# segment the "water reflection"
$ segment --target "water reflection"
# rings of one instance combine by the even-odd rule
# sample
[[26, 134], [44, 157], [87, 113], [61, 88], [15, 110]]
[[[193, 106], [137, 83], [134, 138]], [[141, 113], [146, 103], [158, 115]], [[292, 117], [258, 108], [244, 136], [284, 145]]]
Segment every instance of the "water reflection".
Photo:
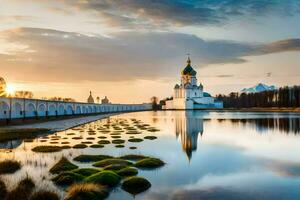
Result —
[[188, 111], [184, 112], [175, 112], [173, 116], [174, 116], [174, 121], [176, 138], [180, 138], [181, 145], [183, 150], [187, 156], [189, 161], [191, 160], [194, 152], [196, 152], [198, 143], [199, 135], [201, 140], [204, 133], [204, 124], [205, 124], [211, 121], [220, 125], [223, 123], [229, 123], [233, 126], [243, 129], [254, 129], [258, 133], [266, 133], [270, 134], [275, 131], [276, 132], [288, 134], [294, 134], [296, 135], [300, 133], [300, 116], [288, 116], [274, 115], [265, 114], [263, 117], [262, 114], [254, 115], [252, 117], [242, 118], [237, 118], [233, 115], [232, 118], [210, 118], [210, 113], [205, 112], [193, 111]]
[[[256, 130], [260, 132], [265, 132], [270, 130], [274, 130], [282, 132], [289, 134], [291, 133], [295, 134], [299, 134], [300, 130], [300, 118], [260, 118], [258, 119], [231, 119], [229, 120], [233, 123], [237, 123], [246, 126], [255, 126]], [[224, 121], [220, 119], [217, 121], [221, 122]]]
[[176, 113], [175, 118], [175, 128], [176, 138], [180, 137], [181, 143], [182, 143], [182, 147], [186, 154], [190, 161], [192, 157], [192, 153], [197, 150], [198, 136], [200, 132], [201, 137], [203, 133], [203, 120], [202, 118], [198, 118], [195, 116], [195, 112], [191, 111], [186, 111], [188, 112], [182, 112]]

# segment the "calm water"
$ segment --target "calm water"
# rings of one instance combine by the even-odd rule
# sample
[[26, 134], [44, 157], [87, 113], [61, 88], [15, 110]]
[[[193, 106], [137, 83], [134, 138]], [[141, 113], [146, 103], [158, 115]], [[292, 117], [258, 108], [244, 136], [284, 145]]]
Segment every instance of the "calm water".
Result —
[[[198, 111], [184, 112], [160, 111], [162, 112], [142, 112], [118, 115], [107, 119], [98, 121], [52, 135], [38, 138], [33, 141], [11, 141], [1, 144], [0, 159], [13, 158], [21, 161], [24, 167], [14, 175], [7, 175], [2, 177], [11, 189], [23, 176], [30, 175], [35, 181], [40, 183], [38, 187], [59, 191], [63, 195], [63, 191], [55, 186], [50, 180], [52, 176], [48, 174], [49, 168], [63, 155], [71, 159], [79, 154], [97, 154], [122, 155], [131, 153], [150, 155], [161, 158], [167, 163], [165, 167], [152, 171], [140, 171], [139, 176], [145, 177], [152, 183], [152, 187], [147, 192], [137, 195], [135, 199], [147, 199], [151, 200], [170, 199], [300, 199], [300, 114], [276, 113], [234, 113], [202, 112]], [[104, 133], [98, 130], [108, 121], [116, 124], [123, 121], [132, 123], [134, 119], [161, 130], [157, 132], [149, 132], [142, 129], [142, 133], [133, 137], [142, 138], [151, 135], [157, 136], [157, 140], [145, 140], [139, 143], [132, 143], [127, 141], [132, 136], [122, 133], [118, 136], [126, 140], [125, 148], [117, 148], [112, 143], [100, 149], [89, 148], [83, 149], [69, 149], [62, 152], [49, 154], [38, 154], [31, 151], [32, 147], [40, 145], [74, 145], [83, 142], [96, 144], [100, 135], [112, 141], [110, 133]], [[108, 199], [133, 199], [131, 195], [117, 188], [110, 195]], [[73, 163], [83, 167], [90, 167], [90, 164]], [[95, 133], [88, 132], [93, 129]], [[135, 147], [138, 149], [132, 149], [128, 147]]]

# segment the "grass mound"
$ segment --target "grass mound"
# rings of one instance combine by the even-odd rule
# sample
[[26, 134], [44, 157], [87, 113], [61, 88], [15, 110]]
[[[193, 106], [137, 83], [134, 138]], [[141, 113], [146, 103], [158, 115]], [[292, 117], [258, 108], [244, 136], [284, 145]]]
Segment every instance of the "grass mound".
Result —
[[81, 169], [76, 169], [71, 171], [77, 174], [79, 174], [83, 176], [90, 176], [96, 173], [100, 172], [100, 170], [93, 168], [79, 168]]
[[85, 182], [90, 183], [100, 184], [103, 185], [111, 187], [115, 186], [120, 183], [121, 177], [119, 175], [112, 171], [106, 170], [100, 172], [90, 176], [85, 179]]
[[63, 157], [59, 160], [59, 162], [54, 165], [50, 170], [51, 173], [56, 174], [66, 171], [68, 171], [73, 170], [78, 168], [79, 167], [75, 165], [70, 162], [67, 158]]
[[102, 148], [106, 146], [99, 144], [94, 144], [89, 146], [91, 148]]
[[121, 144], [125, 143], [125, 140], [119, 139], [116, 139], [112, 140], [112, 143], [115, 144]]
[[147, 156], [135, 154], [128, 154], [130, 155], [125, 155], [120, 157], [118, 157], [122, 159], [135, 161], [140, 160], [147, 158], [149, 158]]
[[73, 160], [80, 162], [95, 162], [110, 158], [112, 158], [112, 156], [104, 155], [88, 155], [82, 154], [84, 155], [80, 155], [74, 158]]
[[131, 194], [135, 195], [145, 191], [149, 189], [151, 187], [151, 183], [148, 180], [141, 177], [130, 177], [126, 179], [125, 179], [123, 183], [122, 184], [122, 189], [126, 191]]
[[115, 145], [116, 148], [124, 148], [126, 146], [122, 145], [118, 144], [120, 145]]
[[93, 142], [91, 141], [82, 141], [81, 144], [93, 144]]
[[136, 168], [132, 167], [128, 167], [121, 169], [117, 171], [117, 173], [118, 175], [123, 177], [128, 176], [134, 176], [138, 174], [138, 170]]
[[117, 164], [112, 164], [107, 166], [106, 166], [102, 169], [107, 170], [118, 171], [119, 170], [127, 167], [127, 165]]
[[51, 180], [56, 184], [61, 186], [70, 185], [77, 182], [81, 182], [85, 177], [84, 176], [77, 173], [72, 172], [68, 171], [67, 172], [63, 172], [58, 175]]
[[84, 139], [82, 137], [78, 136], [71, 138], [75, 140], [79, 140]]
[[72, 147], [68, 145], [64, 145], [60, 147], [63, 149], [70, 149]]
[[127, 140], [130, 142], [142, 142], [144, 140], [140, 138], [132, 138]]
[[137, 131], [127, 131], [126, 134], [132, 135], [141, 134], [141, 132]]
[[98, 167], [105, 167], [109, 165], [115, 164], [120, 165], [128, 166], [132, 165], [132, 163], [126, 160], [117, 158], [108, 158], [110, 159], [105, 159], [101, 161], [94, 163], [93, 166]]
[[157, 137], [155, 136], [145, 136], [144, 139], [153, 140], [157, 139]]
[[112, 135], [111, 138], [116, 139], [120, 139], [122, 137], [117, 135]]
[[137, 162], [136, 162], [134, 166], [138, 168], [147, 169], [153, 169], [158, 168], [164, 166], [165, 163], [161, 160], [157, 158], [146, 158], [141, 160]]
[[35, 185], [33, 181], [29, 178], [26, 178], [24, 179], [18, 183], [17, 187], [8, 193], [5, 199], [6, 200], [28, 200], [31, 194], [35, 187]]
[[100, 200], [105, 199], [108, 195], [109, 194], [107, 190], [107, 188], [97, 184], [87, 183], [82, 183], [78, 184], [75, 184], [68, 188], [66, 196], [64, 199], [65, 200]]
[[110, 141], [108, 140], [102, 140], [98, 141], [98, 144], [110, 144]]
[[97, 138], [102, 139], [106, 139], [108, 137], [104, 136], [100, 136]]
[[138, 148], [134, 146], [130, 146], [132, 147], [129, 147], [129, 149], [134, 150]]
[[0, 163], [0, 175], [3, 174], [12, 174], [21, 169], [21, 165], [20, 162], [13, 160], [5, 160], [1, 162]]
[[41, 146], [37, 146], [32, 149], [32, 151], [36, 152], [47, 153], [58, 152], [62, 150], [62, 148], [58, 146], [49, 146], [43, 145]]
[[56, 193], [49, 191], [39, 191], [37, 192], [36, 192], [31, 196], [29, 200], [58, 200], [60, 199], [58, 195]]
[[83, 149], [89, 147], [85, 144], [77, 144], [75, 145], [71, 148], [78, 149]]
[[5, 184], [0, 178], [0, 200], [3, 200], [5, 197], [7, 193], [7, 189]]
[[151, 128], [147, 129], [147, 131], [152, 132], [156, 132], [161, 131], [159, 129], [155, 128]]

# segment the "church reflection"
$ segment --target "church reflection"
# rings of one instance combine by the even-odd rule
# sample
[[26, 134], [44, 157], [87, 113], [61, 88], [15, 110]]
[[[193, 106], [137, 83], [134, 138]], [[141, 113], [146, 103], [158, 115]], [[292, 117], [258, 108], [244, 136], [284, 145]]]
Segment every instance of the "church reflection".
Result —
[[191, 111], [188, 111], [184, 112], [177, 112], [175, 115], [175, 122], [176, 138], [180, 137], [181, 142], [183, 150], [184, 150], [189, 160], [191, 160], [193, 152], [197, 150], [197, 144], [199, 133], [201, 137], [203, 133], [203, 120], [200, 116], [199, 118], [199, 113], [195, 114], [195, 112]]

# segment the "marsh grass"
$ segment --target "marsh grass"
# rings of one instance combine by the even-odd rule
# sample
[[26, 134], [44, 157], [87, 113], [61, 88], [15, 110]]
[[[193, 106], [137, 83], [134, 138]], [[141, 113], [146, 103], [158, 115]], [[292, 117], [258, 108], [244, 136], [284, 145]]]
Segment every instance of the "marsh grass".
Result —
[[31, 194], [35, 187], [35, 185], [33, 181], [29, 178], [27, 177], [18, 183], [17, 187], [11, 191], [7, 194], [5, 200], [28, 200]]
[[0, 175], [3, 174], [12, 174], [21, 169], [21, 165], [20, 162], [13, 160], [5, 160], [1, 162], [0, 163]]
[[42, 191], [38, 191], [34, 193], [31, 195], [29, 200], [60, 200], [60, 199], [57, 193], [49, 191], [41, 190]]
[[7, 190], [5, 183], [0, 179], [0, 200], [3, 200], [5, 197], [8, 191]]
[[66, 198], [65, 196], [64, 200], [100, 200], [105, 199], [108, 195], [109, 194], [107, 188], [103, 186], [98, 184], [88, 183], [81, 183], [79, 184], [75, 184], [68, 188], [67, 191]]

